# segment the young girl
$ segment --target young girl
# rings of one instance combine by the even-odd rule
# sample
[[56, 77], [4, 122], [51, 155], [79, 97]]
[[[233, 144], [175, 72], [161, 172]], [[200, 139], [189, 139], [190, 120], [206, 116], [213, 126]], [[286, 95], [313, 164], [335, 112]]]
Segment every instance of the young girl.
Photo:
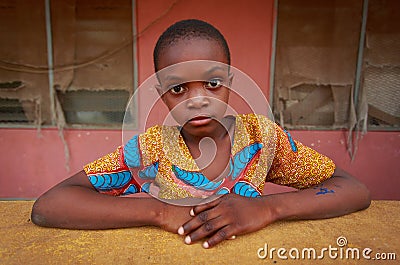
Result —
[[[219, 31], [207, 23], [199, 20], [185, 20], [172, 25], [160, 36], [154, 51], [154, 64], [160, 84], [157, 89], [162, 99], [180, 126], [153, 126], [144, 133], [135, 136], [124, 146], [119, 147], [116, 151], [85, 166], [83, 170], [49, 190], [34, 203], [31, 221], [40, 226], [76, 229], [105, 229], [151, 225], [183, 235], [186, 245], [202, 240], [204, 248], [210, 248], [225, 240], [261, 229], [278, 220], [328, 218], [342, 215], [366, 208], [370, 205], [369, 193], [365, 186], [339, 168], [328, 158], [292, 139], [285, 131], [262, 115], [251, 114], [231, 116], [224, 116], [229, 98], [229, 85], [232, 81], [229, 68], [230, 56], [228, 45]], [[161, 70], [195, 60], [212, 61], [219, 67], [201, 63], [196, 70], [202, 77], [189, 80]], [[264, 184], [268, 181], [297, 188], [297, 191], [271, 195], [262, 195]], [[211, 156], [201, 148], [203, 139], [210, 139], [214, 144], [216, 149], [211, 160], [203, 159]], [[176, 205], [177, 200], [211, 198], [208, 202], [192, 206]], [[119, 196], [141, 192], [152, 193], [153, 197], [133, 197]], [[272, 141], [275, 147], [273, 155], [267, 148]]]

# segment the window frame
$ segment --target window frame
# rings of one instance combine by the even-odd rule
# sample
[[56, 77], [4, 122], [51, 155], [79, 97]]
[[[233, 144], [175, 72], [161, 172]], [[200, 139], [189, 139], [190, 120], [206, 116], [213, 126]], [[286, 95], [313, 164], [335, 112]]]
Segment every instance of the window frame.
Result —
[[[48, 90], [49, 102], [41, 103], [42, 104], [49, 104], [51, 116], [51, 120], [49, 124], [37, 124], [33, 122], [26, 122], [22, 123], [14, 122], [0, 122], [0, 129], [4, 128], [13, 129], [24, 128], [28, 129], [50, 128], [57, 128], [57, 107], [54, 98], [58, 92], [54, 86], [54, 59], [53, 55], [54, 53], [51, 16], [52, 16], [51, 9], [51, 0], [44, 0], [45, 22], [46, 27], [45, 32], [46, 32], [47, 58], [47, 66]], [[134, 119], [132, 127], [133, 129], [137, 129], [137, 119], [138, 115], [137, 98], [133, 96], [138, 86], [138, 67], [137, 44], [137, 24], [136, 20], [137, 16], [137, 5], [136, 0], [131, 0], [131, 11], [132, 43], [131, 47], [132, 51], [132, 86], [133, 90], [128, 98], [128, 103], [132, 100], [135, 107], [133, 111]], [[81, 129], [112, 130], [121, 129], [123, 125], [123, 122], [119, 123], [113, 124], [80, 124], [74, 123], [70, 124], [66, 123], [64, 128]]]
[[[352, 102], [354, 106], [357, 112], [361, 99], [361, 95], [360, 91], [362, 86], [365, 60], [365, 54], [367, 31], [367, 27], [369, 7], [369, 0], [362, 0], [362, 12], [361, 23], [358, 47], [357, 60], [356, 64], [353, 95]], [[276, 52], [277, 54], [277, 43], [279, 12], [278, 13], [280, 0], [274, 0], [274, 6], [273, 23], [271, 47], [270, 65], [269, 102], [274, 111], [276, 107], [274, 102], [275, 90]], [[297, 125], [284, 123], [283, 125], [287, 128], [293, 130], [297, 130], [332, 131], [341, 130], [344, 128], [336, 128], [332, 126], [318, 125]], [[367, 131], [400, 131], [400, 125], [375, 125], [369, 124], [367, 120]], [[276, 122], [280, 123], [279, 119], [276, 118]], [[369, 115], [367, 111], [367, 119]]]

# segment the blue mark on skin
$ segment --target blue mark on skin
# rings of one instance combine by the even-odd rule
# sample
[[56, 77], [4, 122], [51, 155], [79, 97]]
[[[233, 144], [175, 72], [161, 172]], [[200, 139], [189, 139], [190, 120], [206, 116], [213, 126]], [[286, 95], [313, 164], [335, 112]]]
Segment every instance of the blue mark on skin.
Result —
[[313, 189], [318, 189], [319, 187], [319, 191], [315, 194], [318, 195], [323, 195], [329, 193], [335, 193], [335, 191], [333, 190], [331, 190], [327, 188], [323, 187], [323, 184], [319, 184], [315, 186], [314, 185]]
[[320, 188], [320, 191], [315, 194], [318, 195], [323, 195], [328, 193], [332, 193], [336, 192], [334, 190], [330, 190], [326, 188]]

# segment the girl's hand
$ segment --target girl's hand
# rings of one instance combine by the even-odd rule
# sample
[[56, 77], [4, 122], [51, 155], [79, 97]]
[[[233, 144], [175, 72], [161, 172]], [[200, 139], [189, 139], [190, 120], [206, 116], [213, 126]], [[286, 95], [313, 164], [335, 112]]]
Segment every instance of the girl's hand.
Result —
[[191, 207], [187, 206], [178, 206], [161, 202], [162, 204], [162, 208], [158, 217], [158, 223], [157, 221], [159, 227], [166, 231], [177, 233], [178, 229], [182, 224], [187, 222], [191, 219], [194, 218], [188, 213], [190, 213]]
[[178, 233], [182, 235], [186, 235], [185, 239], [185, 243], [190, 244], [210, 236], [210, 238], [202, 244], [204, 248], [212, 247], [226, 239], [230, 239], [236, 236], [256, 231], [277, 220], [275, 214], [271, 207], [267, 206], [266, 197], [253, 198], [249, 198], [234, 194], [227, 194], [209, 203], [194, 207], [189, 213], [194, 217], [178, 229]]

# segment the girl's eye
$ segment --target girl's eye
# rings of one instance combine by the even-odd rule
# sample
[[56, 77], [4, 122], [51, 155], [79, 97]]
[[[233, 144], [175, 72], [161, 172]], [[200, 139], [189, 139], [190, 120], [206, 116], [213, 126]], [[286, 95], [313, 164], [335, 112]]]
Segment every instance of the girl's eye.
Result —
[[170, 90], [171, 93], [176, 94], [180, 94], [184, 92], [186, 90], [184, 86], [180, 85], [175, 85], [177, 86], [173, 86]]
[[210, 80], [205, 84], [207, 88], [209, 88], [213, 89], [218, 88], [222, 86], [222, 81], [218, 79], [214, 79]]

